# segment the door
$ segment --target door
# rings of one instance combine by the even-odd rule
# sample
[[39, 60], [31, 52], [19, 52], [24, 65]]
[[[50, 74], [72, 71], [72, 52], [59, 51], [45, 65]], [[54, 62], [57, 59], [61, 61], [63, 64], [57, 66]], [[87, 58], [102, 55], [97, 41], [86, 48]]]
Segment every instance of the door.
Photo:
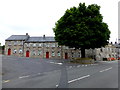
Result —
[[65, 53], [65, 59], [68, 59], [68, 53]]
[[46, 58], [49, 58], [49, 52], [46, 52]]
[[29, 51], [26, 51], [26, 57], [29, 57]]
[[11, 49], [8, 49], [8, 55], [11, 55]]

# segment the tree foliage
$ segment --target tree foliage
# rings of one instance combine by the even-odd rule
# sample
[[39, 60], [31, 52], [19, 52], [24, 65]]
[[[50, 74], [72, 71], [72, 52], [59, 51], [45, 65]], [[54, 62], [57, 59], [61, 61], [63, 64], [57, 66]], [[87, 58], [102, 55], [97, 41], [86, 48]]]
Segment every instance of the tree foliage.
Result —
[[60, 45], [65, 45], [71, 47], [75, 47], [77, 49], [81, 48], [81, 51], [83, 48], [83, 54], [85, 49], [94, 48], [98, 48], [107, 44], [110, 37], [110, 32], [107, 24], [103, 22], [103, 17], [100, 13], [100, 6], [96, 5], [98, 4], [93, 4], [86, 6], [85, 3], [80, 3], [78, 7], [73, 7], [69, 9], [66, 10], [64, 15], [57, 21], [53, 30], [55, 34], [55, 39], [58, 43]]

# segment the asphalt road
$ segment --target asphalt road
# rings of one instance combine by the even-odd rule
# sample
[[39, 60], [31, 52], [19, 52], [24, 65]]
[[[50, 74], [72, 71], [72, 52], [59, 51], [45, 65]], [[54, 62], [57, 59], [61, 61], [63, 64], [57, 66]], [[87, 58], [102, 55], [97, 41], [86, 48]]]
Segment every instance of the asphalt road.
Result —
[[96, 62], [98, 63], [86, 65], [77, 64], [73, 64], [69, 63], [65, 60], [58, 60], [40, 59], [31, 58], [19, 57], [7, 56], [3, 56], [2, 59], [2, 70], [3, 74], [2, 79], [2, 87], [5, 88], [118, 88], [118, 71], [120, 67], [119, 66], [118, 61]]

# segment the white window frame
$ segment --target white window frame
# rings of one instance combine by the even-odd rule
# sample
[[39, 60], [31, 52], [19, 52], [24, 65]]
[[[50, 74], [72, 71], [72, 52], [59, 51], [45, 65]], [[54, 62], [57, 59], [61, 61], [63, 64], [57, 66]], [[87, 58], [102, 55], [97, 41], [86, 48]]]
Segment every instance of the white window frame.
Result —
[[32, 52], [32, 56], [33, 54], [35, 57], [36, 53], [34, 49]]
[[52, 56], [55, 56], [55, 52], [53, 50], [52, 52]]
[[30, 43], [26, 43], [26, 47], [30, 47]]
[[33, 43], [33, 47], [36, 47], [36, 43]]
[[55, 43], [51, 43], [52, 45], [50, 46], [55, 47]]
[[49, 47], [50, 46], [49, 43], [46, 43], [46, 47]]
[[62, 56], [60, 54], [60, 51], [58, 51], [57, 54], [58, 56]]
[[38, 56], [42, 54], [42, 50], [38, 50]]
[[19, 52], [20, 55], [21, 53], [22, 55], [23, 51], [20, 47]]
[[18, 43], [18, 41], [14, 41], [14, 45], [17, 45]]
[[40, 43], [39, 42], [38, 47], [42, 47], [42, 43]]
[[9, 42], [8, 40], [8, 46], [11, 46], [12, 45], [10, 40]]
[[19, 45], [23, 45], [23, 41], [19, 41]]
[[16, 54], [17, 52], [16, 48], [15, 50], [14, 48], [13, 53]]

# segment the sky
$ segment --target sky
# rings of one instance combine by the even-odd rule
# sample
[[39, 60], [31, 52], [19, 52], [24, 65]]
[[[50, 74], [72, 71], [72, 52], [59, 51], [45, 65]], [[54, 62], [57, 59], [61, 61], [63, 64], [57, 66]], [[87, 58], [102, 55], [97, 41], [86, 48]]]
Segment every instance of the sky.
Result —
[[103, 22], [107, 23], [109, 27], [110, 32], [111, 30], [110, 41], [108, 42], [115, 42], [118, 37], [118, 1], [120, 0], [0, 0], [0, 42], [3, 46], [5, 43], [5, 39], [6, 39], [12, 35], [24, 35], [27, 33], [31, 36], [43, 36], [44, 34], [47, 36], [54, 36], [54, 33], [52, 28], [54, 28], [55, 24], [60, 18], [62, 16], [63, 16], [66, 10], [69, 9], [74, 6], [77, 7], [78, 7], [79, 3], [85, 3], [86, 5], [95, 4], [101, 6], [100, 13], [102, 14], [103, 18]]

